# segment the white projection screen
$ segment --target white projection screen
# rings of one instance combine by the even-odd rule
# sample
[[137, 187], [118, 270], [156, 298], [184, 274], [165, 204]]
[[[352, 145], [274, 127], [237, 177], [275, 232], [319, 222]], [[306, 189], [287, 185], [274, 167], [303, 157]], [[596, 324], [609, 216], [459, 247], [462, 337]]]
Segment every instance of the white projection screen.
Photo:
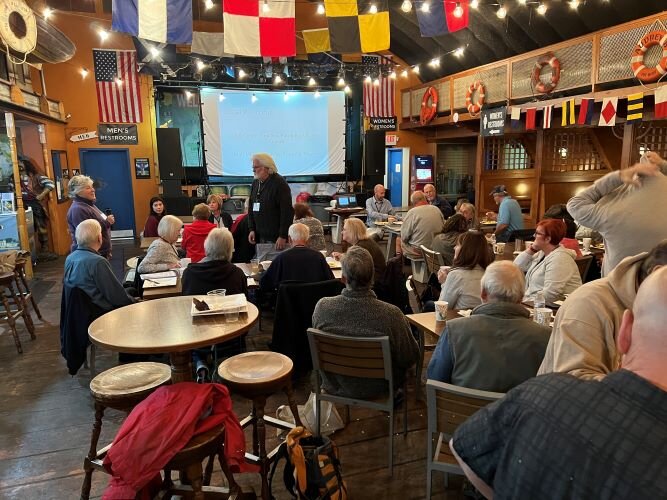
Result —
[[252, 176], [251, 155], [260, 152], [268, 153], [274, 158], [280, 174], [284, 176], [303, 176], [345, 174], [345, 94], [339, 91], [321, 92], [318, 97], [312, 92], [237, 91], [214, 89], [201, 89], [203, 125], [205, 134], [204, 143], [206, 151], [207, 173], [213, 176]]

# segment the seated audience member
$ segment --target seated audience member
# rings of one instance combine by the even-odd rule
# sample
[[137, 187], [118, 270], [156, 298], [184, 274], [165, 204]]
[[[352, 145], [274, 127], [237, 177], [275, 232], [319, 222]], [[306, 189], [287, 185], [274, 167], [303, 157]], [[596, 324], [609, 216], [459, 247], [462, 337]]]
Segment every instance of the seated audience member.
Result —
[[566, 294], [570, 294], [582, 285], [581, 277], [575, 259], [575, 253], [571, 250], [561, 247], [560, 243], [565, 234], [566, 228], [563, 220], [549, 219], [538, 223], [531, 246], [518, 255], [514, 261], [526, 274], [526, 288], [524, 300], [534, 300], [537, 293], [542, 292], [546, 302], [551, 303], [560, 300], [564, 300]]
[[454, 210], [449, 202], [445, 199], [438, 196], [434, 184], [426, 184], [423, 190], [429, 204], [436, 207], [440, 209], [445, 220], [446, 219], [454, 214]]
[[386, 189], [383, 185], [377, 184], [374, 188], [374, 196], [366, 200], [367, 221], [369, 237], [378, 240], [382, 238], [383, 234], [383, 229], [375, 224], [377, 222], [392, 222], [396, 220], [395, 212], [389, 200], [385, 198]]
[[538, 374], [557, 372], [568, 373], [579, 378], [600, 380], [620, 367], [620, 354], [617, 347], [617, 339], [624, 309], [632, 309], [638, 286], [653, 272], [662, 266], [667, 265], [667, 240], [664, 240], [649, 252], [626, 258], [606, 277], [584, 284], [572, 293], [557, 312], [551, 336], [544, 359]]
[[623, 356], [620, 370], [607, 376], [599, 382], [579, 380], [569, 375], [553, 374], [532, 379], [510, 391], [504, 398], [478, 411], [457, 429], [450, 444], [456, 458], [470, 480], [487, 499], [614, 499], [618, 498], [649, 499], [667, 498], [667, 373], [665, 362], [667, 358], [667, 307], [667, 270], [659, 269], [640, 286], [632, 311], [625, 310], [618, 337], [618, 349]]
[[334, 279], [331, 269], [325, 258], [321, 253], [306, 246], [309, 236], [308, 227], [300, 223], [290, 225], [288, 232], [290, 248], [278, 254], [260, 280], [260, 288], [265, 291], [276, 290], [282, 281], [315, 282]]
[[470, 316], [448, 320], [428, 366], [428, 378], [474, 389], [497, 392], [505, 392], [526, 380], [535, 376], [543, 358], [550, 334], [550, 329], [533, 321], [530, 317], [528, 309], [522, 305], [524, 279], [521, 270], [510, 261], [498, 261], [489, 265], [481, 280], [481, 305], [474, 308]]
[[455, 214], [446, 220], [444, 225], [443, 232], [435, 235], [430, 248], [434, 251], [439, 252], [442, 256], [445, 265], [451, 265], [454, 258], [456, 244], [460, 235], [468, 231], [468, 223], [462, 214]]
[[479, 229], [479, 222], [476, 214], [476, 210], [474, 205], [466, 201], [460, 205], [460, 206], [457, 212], [464, 216], [468, 224], [468, 229], [477, 230]]
[[231, 229], [233, 222], [231, 215], [223, 209], [223, 200], [221, 196], [217, 194], [210, 194], [207, 199], [207, 205], [210, 211], [208, 219], [209, 222], [214, 224], [218, 228], [223, 228]]
[[211, 230], [217, 227], [214, 223], [209, 222], [210, 210], [206, 204], [200, 203], [195, 206], [192, 213], [194, 219], [192, 224], [186, 225], [183, 231], [183, 236], [181, 244], [181, 249], [186, 252], [186, 257], [191, 259], [192, 264], [198, 262], [205, 256], [203, 244], [205, 239]]
[[566, 205], [562, 204], [554, 204], [545, 213], [543, 219], [558, 219], [563, 221], [566, 227], [566, 236], [561, 240], [560, 245], [565, 248], [575, 251], [577, 259], [583, 256], [579, 247], [579, 243], [576, 238], [577, 225], [572, 217], [567, 210]]
[[597, 180], [588, 188], [571, 198], [567, 204], [567, 209], [579, 223], [601, 234], [605, 243], [605, 255], [602, 266], [602, 275], [606, 276], [623, 258], [635, 255], [648, 250], [667, 237], [667, 225], [658, 214], [667, 213], [667, 164], [655, 152], [649, 152], [646, 156], [651, 162], [647, 164], [638, 164], [630, 168], [614, 171]]
[[141, 274], [159, 272], [180, 267], [180, 259], [174, 245], [178, 239], [182, 225], [182, 221], [178, 218], [172, 215], [168, 215], [162, 218], [158, 226], [158, 232], [159, 238], [153, 241], [147, 250], [146, 254], [137, 267], [137, 271]]
[[[339, 296], [322, 298], [316, 305], [313, 315], [313, 327], [332, 334], [360, 337], [389, 336], [395, 386], [400, 387], [405, 380], [406, 370], [415, 364], [419, 358], [419, 350], [406, 318], [396, 306], [378, 300], [371, 289], [373, 282], [373, 261], [369, 252], [358, 246], [352, 246], [342, 258], [342, 272], [346, 287]], [[386, 395], [387, 385], [384, 380], [374, 380], [326, 373], [323, 379], [323, 387], [328, 393], [351, 397], [365, 398]]]
[[426, 197], [422, 191], [415, 191], [411, 196], [411, 202], [413, 206], [405, 216], [401, 228], [401, 239], [400, 246], [402, 251], [406, 256], [414, 258], [421, 258], [421, 253], [420, 246], [423, 245], [428, 248], [431, 248], [434, 236], [442, 232], [444, 227], [445, 222], [441, 211], [436, 207], [428, 204]]
[[232, 257], [232, 262], [237, 263], [248, 263], [255, 255], [255, 244], [250, 244], [248, 236], [250, 232], [248, 214], [248, 199], [245, 200], [244, 207], [244, 212], [236, 217], [232, 226], [231, 231], [234, 238], [234, 251]]
[[449, 307], [453, 309], [471, 309], [481, 304], [480, 293], [480, 283], [486, 269], [494, 261], [494, 256], [490, 251], [488, 242], [483, 234], [477, 231], [468, 231], [460, 235], [457, 240], [453, 262], [453, 267], [438, 273], [439, 280], [443, 280], [439, 300], [448, 302]]
[[494, 232], [497, 242], [507, 242], [513, 232], [524, 228], [523, 216], [518, 201], [512, 198], [507, 191], [504, 185], [496, 185], [490, 194], [498, 206], [498, 213], [488, 212], [486, 215], [488, 219], [497, 221], [496, 228]]
[[204, 242], [205, 257], [197, 263], [191, 264], [184, 270], [182, 280], [182, 295], [203, 295], [214, 289], [226, 289], [226, 295], [247, 293], [247, 280], [243, 271], [231, 263], [234, 246], [233, 236], [229, 230], [216, 228], [211, 231]]
[[150, 199], [149, 205], [150, 213], [145, 224], [143, 232], [143, 237], [158, 237], [158, 225], [160, 221], [166, 214], [166, 209], [163, 198], [156, 196]]
[[65, 286], [78, 288], [88, 295], [93, 303], [106, 312], [121, 307], [134, 303], [135, 299], [129, 296], [113, 272], [107, 259], [101, 256], [98, 252], [102, 245], [102, 230], [98, 221], [94, 219], [87, 219], [79, 223], [75, 231], [75, 237], [77, 248], [66, 257], [63, 281]]
[[[375, 281], [380, 280], [384, 275], [386, 267], [386, 261], [381, 249], [373, 239], [369, 238], [364, 224], [359, 218], [351, 217], [345, 220], [342, 233], [342, 240], [352, 246], [356, 245], [367, 250], [373, 259]], [[338, 259], [345, 254], [337, 252], [332, 252], [332, 256]]]
[[314, 215], [310, 207], [305, 203], [294, 203], [294, 223], [302, 223], [308, 227], [310, 236], [307, 245], [310, 248], [317, 251], [326, 250], [326, 246], [323, 227], [321, 221], [314, 217]]

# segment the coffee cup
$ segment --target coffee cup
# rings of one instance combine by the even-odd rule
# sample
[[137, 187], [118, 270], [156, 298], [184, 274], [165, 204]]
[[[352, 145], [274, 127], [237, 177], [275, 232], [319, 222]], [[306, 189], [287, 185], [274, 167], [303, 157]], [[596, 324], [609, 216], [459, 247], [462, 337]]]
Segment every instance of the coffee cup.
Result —
[[516, 238], [514, 244], [514, 249], [519, 251], [523, 250], [524, 246], [524, 241], [521, 239], [520, 238]]
[[494, 250], [495, 254], [500, 255], [504, 254], [505, 247], [505, 243], [501, 242], [500, 243], [496, 243], [494, 246]]
[[588, 237], [590, 238], [583, 238], [583, 247], [584, 251], [589, 252], [590, 252], [591, 242], [592, 244], [592, 238]]
[[435, 313], [436, 321], [446, 321], [447, 314], [448, 308], [448, 301], [435, 301]]
[[535, 321], [540, 324], [546, 326], [550, 326], [551, 321], [553, 312], [550, 308], [537, 308], [535, 311]]
[[529, 250], [531, 248], [533, 241], [525, 241], [525, 250]]

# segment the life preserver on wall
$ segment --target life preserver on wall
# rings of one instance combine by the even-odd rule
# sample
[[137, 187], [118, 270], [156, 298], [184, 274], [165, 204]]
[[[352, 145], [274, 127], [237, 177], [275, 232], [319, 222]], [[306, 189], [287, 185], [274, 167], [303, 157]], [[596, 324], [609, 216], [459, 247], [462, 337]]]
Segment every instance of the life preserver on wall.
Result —
[[29, 54], [35, 49], [37, 40], [37, 25], [35, 15], [32, 9], [22, 0], [5, 0], [0, 3], [0, 37], [5, 45], [10, 49], [21, 54]]
[[[561, 69], [560, 62], [554, 55], [553, 53], [547, 53], [538, 59], [531, 73], [531, 82], [536, 92], [544, 94], [550, 93], [555, 89], [559, 82]], [[551, 68], [551, 79], [549, 83], [541, 82], [540, 75], [542, 68], [548, 64]]]
[[[667, 31], [661, 30], [656, 30], [648, 33], [641, 39], [632, 51], [631, 62], [631, 67], [634, 74], [641, 82], [650, 83], [658, 81], [667, 71]], [[662, 46], [662, 57], [656, 66], [648, 69], [644, 64], [644, 55], [649, 48], [656, 45]]]
[[432, 85], [425, 90], [422, 100], [420, 114], [420, 124], [425, 125], [433, 119], [437, 113], [438, 95], [437, 91]]
[[[483, 84], [479, 81], [474, 81], [469, 87], [466, 96], [466, 106], [469, 113], [474, 114], [479, 113], [482, 109], [485, 102], [485, 89]], [[474, 92], [477, 91], [478, 93], [477, 100], [474, 104], [472, 101]]]

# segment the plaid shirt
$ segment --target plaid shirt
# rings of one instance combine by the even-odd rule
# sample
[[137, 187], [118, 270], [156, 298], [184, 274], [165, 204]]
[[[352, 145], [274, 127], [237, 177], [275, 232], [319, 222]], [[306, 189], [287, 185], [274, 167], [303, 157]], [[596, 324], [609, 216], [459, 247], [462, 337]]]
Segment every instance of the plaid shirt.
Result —
[[552, 374], [532, 379], [509, 392], [505, 398], [481, 410], [459, 427], [454, 436], [454, 446], [457, 452], [478, 476], [494, 489], [494, 499], [667, 499], [667, 393], [632, 372], [621, 370], [609, 375], [600, 382], [580, 380], [565, 374]]

